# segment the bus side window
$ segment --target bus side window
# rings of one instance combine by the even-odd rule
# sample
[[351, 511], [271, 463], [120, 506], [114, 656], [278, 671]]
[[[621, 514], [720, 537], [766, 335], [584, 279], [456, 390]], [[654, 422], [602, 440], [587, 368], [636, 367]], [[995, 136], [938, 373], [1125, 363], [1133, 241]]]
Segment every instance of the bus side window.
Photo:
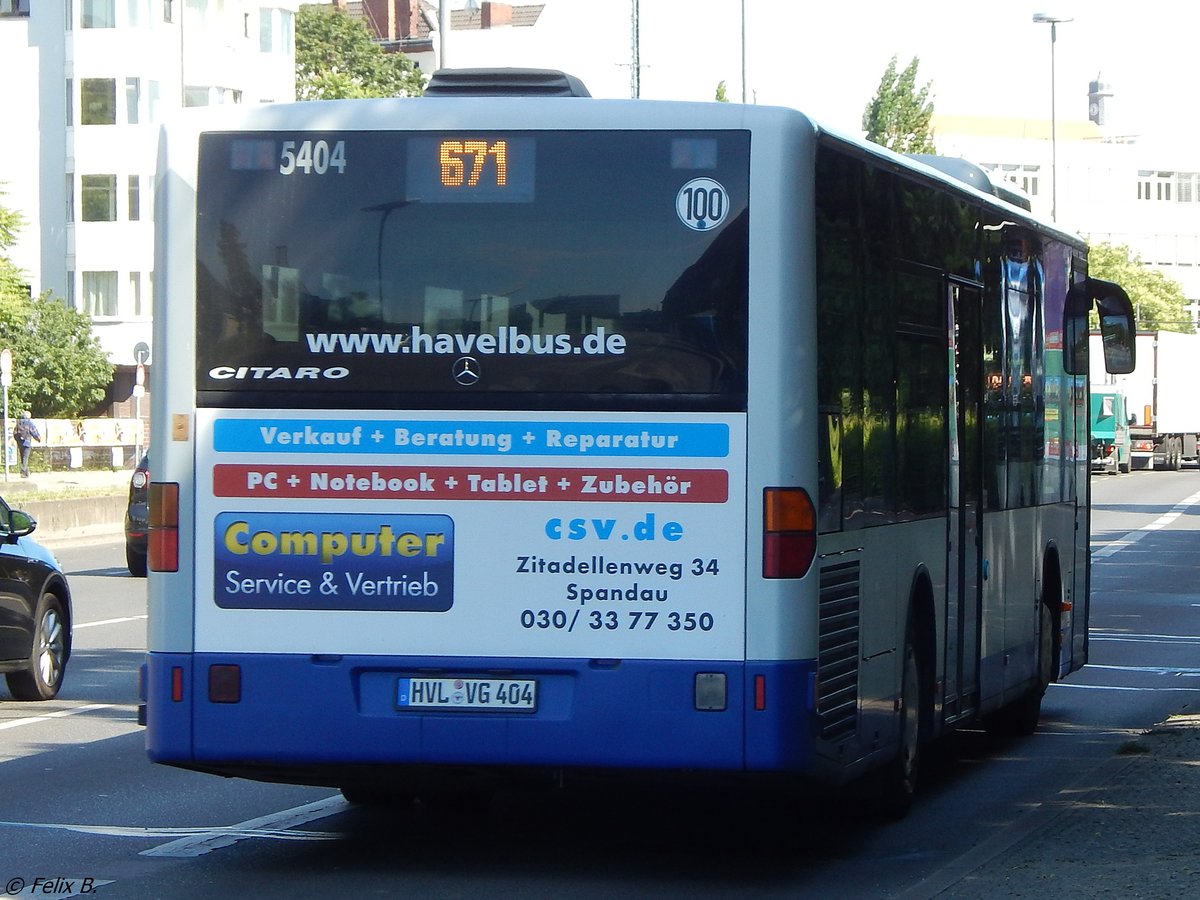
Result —
[[842, 519], [843, 465], [842, 450], [842, 420], [838, 412], [822, 407], [818, 417], [819, 426], [818, 447], [818, 481], [819, 487], [818, 510], [818, 532], [823, 533], [841, 531]]

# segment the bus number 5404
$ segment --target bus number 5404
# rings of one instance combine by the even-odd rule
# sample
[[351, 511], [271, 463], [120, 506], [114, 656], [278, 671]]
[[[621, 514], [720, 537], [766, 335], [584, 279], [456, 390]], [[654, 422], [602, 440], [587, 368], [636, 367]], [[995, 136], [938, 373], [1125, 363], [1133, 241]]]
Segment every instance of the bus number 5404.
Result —
[[279, 173], [283, 175], [289, 175], [297, 173], [325, 175], [330, 169], [334, 169], [340, 174], [344, 173], [346, 165], [345, 141], [337, 141], [332, 147], [324, 140], [304, 140], [297, 145], [297, 141], [284, 141], [281, 146]]

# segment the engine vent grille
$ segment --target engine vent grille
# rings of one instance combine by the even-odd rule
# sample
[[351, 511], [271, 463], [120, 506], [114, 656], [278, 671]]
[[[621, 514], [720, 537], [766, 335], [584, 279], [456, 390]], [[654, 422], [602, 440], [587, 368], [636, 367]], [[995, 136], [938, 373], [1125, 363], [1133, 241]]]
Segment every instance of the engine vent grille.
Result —
[[821, 738], [837, 740], [853, 734], [857, 726], [860, 625], [860, 564], [855, 561], [821, 568], [820, 574], [819, 619], [819, 648], [817, 678], [817, 712]]

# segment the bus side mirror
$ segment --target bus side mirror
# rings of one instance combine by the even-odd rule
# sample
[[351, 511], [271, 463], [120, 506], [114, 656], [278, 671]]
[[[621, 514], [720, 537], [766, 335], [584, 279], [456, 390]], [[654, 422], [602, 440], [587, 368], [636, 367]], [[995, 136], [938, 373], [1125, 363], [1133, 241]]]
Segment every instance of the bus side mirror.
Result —
[[1135, 344], [1135, 322], [1132, 304], [1124, 290], [1112, 282], [1089, 278], [1073, 284], [1068, 292], [1064, 312], [1064, 371], [1074, 375], [1087, 375], [1089, 371], [1088, 354], [1089, 315], [1094, 304], [1098, 314], [1105, 362], [1105, 371], [1111, 374], [1127, 374], [1133, 371], [1136, 363]]

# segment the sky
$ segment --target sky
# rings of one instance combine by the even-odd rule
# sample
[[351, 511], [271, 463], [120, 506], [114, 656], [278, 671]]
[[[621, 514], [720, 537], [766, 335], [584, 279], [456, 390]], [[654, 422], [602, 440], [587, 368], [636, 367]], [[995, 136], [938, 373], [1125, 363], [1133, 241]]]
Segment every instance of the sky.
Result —
[[[986, 2], [979, 0], [744, 0], [746, 101], [795, 107], [837, 130], [859, 133], [863, 109], [876, 91], [890, 57], [897, 56], [901, 68], [918, 56], [918, 84], [930, 83], [936, 113], [1050, 119], [1051, 26], [1032, 22], [1035, 12], [1073, 20], [1058, 25], [1054, 59], [1057, 121], [1087, 121], [1088, 83], [1097, 78], [1111, 86], [1108, 132], [1162, 138], [1178, 135], [1200, 138], [1194, 85], [1200, 81], [1193, 59], [1200, 36], [1200, 4], [1192, 0], [1089, 0]], [[730, 101], [742, 100], [742, 0], [638, 0], [642, 98], [711, 100], [723, 79]], [[546, 0], [536, 42], [528, 41], [513, 58], [480, 60], [473, 46], [470, 64], [560, 68], [580, 77], [595, 97], [630, 97], [632, 0]], [[452, 68], [455, 64], [453, 43], [447, 53]], [[466, 0], [451, 0], [450, 7], [461, 7]]]

